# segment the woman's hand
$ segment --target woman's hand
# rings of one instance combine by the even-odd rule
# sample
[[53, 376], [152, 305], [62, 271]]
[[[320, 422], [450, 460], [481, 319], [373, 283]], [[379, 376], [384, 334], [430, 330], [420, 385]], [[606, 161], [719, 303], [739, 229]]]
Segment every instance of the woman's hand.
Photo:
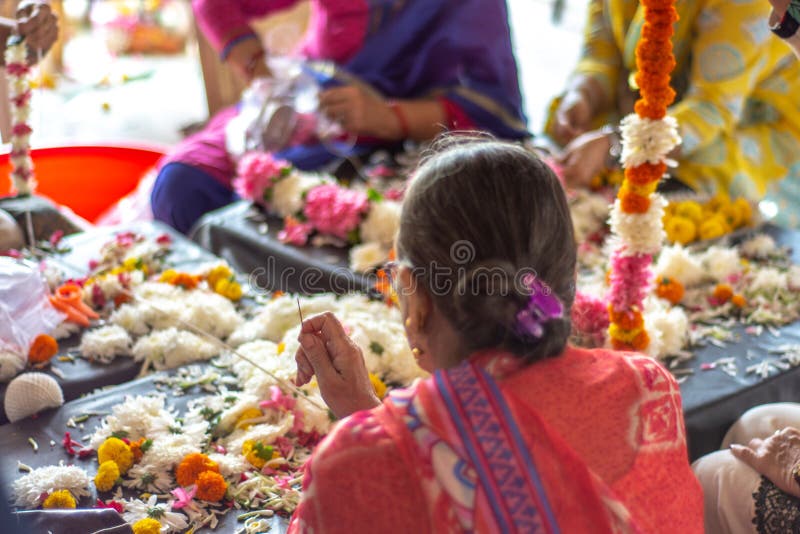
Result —
[[332, 313], [328, 312], [308, 319], [303, 323], [298, 339], [301, 345], [296, 354], [296, 359], [298, 370], [296, 380], [298, 386], [305, 385], [315, 374], [323, 398], [337, 418], [343, 418], [357, 411], [369, 409], [380, 405], [380, 401], [376, 395], [368, 374], [361, 351], [346, 334], [340, 322]]
[[763, 440], [759, 439], [752, 439], [747, 446], [733, 444], [730, 448], [733, 455], [773, 482], [779, 489], [788, 494], [800, 498], [800, 485], [794, 478], [792, 472], [794, 468], [800, 461], [800, 430], [788, 427]]
[[569, 187], [578, 188], [588, 188], [593, 178], [606, 170], [607, 160], [611, 145], [609, 135], [597, 130], [582, 135], [573, 140], [565, 149], [559, 161], [563, 169], [564, 180]]
[[36, 58], [40, 51], [43, 55], [51, 48], [58, 38], [58, 19], [51, 9], [48, 2], [40, 0], [24, 0], [19, 4], [16, 14], [19, 34], [24, 37], [27, 45]]
[[590, 125], [592, 118], [592, 107], [584, 92], [576, 89], [569, 91], [565, 94], [558, 107], [555, 114], [554, 135], [556, 141], [561, 145], [567, 145], [575, 139], [589, 130]]
[[790, 0], [769, 0], [776, 14], [780, 16], [783, 16], [789, 6]]
[[330, 119], [336, 121], [348, 132], [358, 135], [375, 137], [387, 140], [399, 140], [402, 136], [402, 127], [397, 117], [386, 102], [379, 95], [360, 86], [352, 85], [325, 90], [320, 94], [320, 108]]
[[261, 42], [257, 37], [243, 40], [231, 48], [227, 60], [230, 65], [243, 81], [248, 84], [258, 78], [267, 78], [271, 77], [271, 73], [266, 63], [265, 56], [265, 52]]

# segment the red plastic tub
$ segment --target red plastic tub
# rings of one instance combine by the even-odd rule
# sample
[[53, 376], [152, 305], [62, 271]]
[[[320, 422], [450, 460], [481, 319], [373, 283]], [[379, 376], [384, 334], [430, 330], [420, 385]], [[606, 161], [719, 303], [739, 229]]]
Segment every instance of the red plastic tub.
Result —
[[[92, 223], [120, 199], [135, 190], [140, 180], [158, 161], [165, 154], [160, 148], [131, 146], [69, 146], [32, 149], [32, 156], [37, 183], [37, 193], [71, 209], [78, 215]], [[0, 196], [8, 196], [11, 189], [10, 176], [11, 168], [8, 153], [0, 156]]]

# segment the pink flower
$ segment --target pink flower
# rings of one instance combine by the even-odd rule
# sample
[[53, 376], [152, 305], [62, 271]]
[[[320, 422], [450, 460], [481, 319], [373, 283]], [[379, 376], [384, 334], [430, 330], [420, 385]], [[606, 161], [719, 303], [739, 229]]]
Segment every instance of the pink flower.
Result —
[[113, 509], [117, 511], [118, 513], [123, 514], [123, 508], [122, 504], [116, 501], [109, 501], [105, 502], [98, 498], [96, 501], [96, 508], [102, 508]]
[[32, 132], [32, 128], [28, 124], [22, 123], [18, 123], [12, 126], [12, 134], [17, 136], [21, 136], [29, 134]]
[[405, 192], [403, 189], [397, 188], [390, 188], [384, 193], [384, 197], [389, 200], [400, 201], [403, 199]]
[[253, 152], [245, 155], [241, 160], [237, 169], [237, 176], [233, 181], [234, 190], [242, 198], [261, 203], [265, 202], [265, 195], [278, 179], [287, 174], [291, 169], [290, 164], [284, 161], [275, 159], [270, 153]]
[[297, 246], [304, 246], [308, 242], [309, 236], [313, 230], [312, 226], [307, 223], [302, 223], [291, 217], [287, 217], [284, 222], [284, 228], [278, 233], [278, 237], [281, 242]]
[[621, 250], [616, 250], [611, 256], [611, 267], [609, 301], [615, 310], [627, 310], [635, 307], [642, 308], [642, 304], [651, 287], [652, 274], [650, 267], [652, 263], [652, 256], [644, 255], [624, 256]]
[[571, 311], [572, 325], [577, 334], [593, 336], [604, 333], [609, 325], [609, 317], [606, 303], [600, 299], [594, 297], [577, 291]]
[[20, 107], [26, 104], [30, 99], [32, 94], [31, 90], [28, 90], [23, 93], [19, 95], [12, 98], [12, 102], [13, 102], [15, 106]]
[[258, 404], [262, 408], [266, 408], [275, 409], [283, 411], [289, 411], [293, 409], [296, 403], [296, 399], [283, 393], [281, 389], [274, 385], [270, 387], [270, 399], [262, 401]]
[[331, 235], [343, 239], [347, 239], [349, 234], [358, 227], [364, 213], [368, 210], [369, 204], [367, 195], [363, 192], [346, 189], [334, 184], [325, 184], [308, 191], [304, 213], [308, 221], [318, 232]]
[[172, 239], [170, 235], [166, 233], [159, 235], [156, 239], [156, 243], [163, 246], [167, 246], [171, 244], [172, 243]]
[[273, 480], [275, 480], [277, 487], [283, 489], [291, 489], [291, 482], [294, 478], [291, 476], [278, 476]]
[[197, 490], [197, 486], [193, 486], [187, 491], [186, 489], [179, 487], [172, 490], [171, 494], [176, 498], [172, 503], [172, 509], [180, 509], [191, 505], [192, 501], [196, 494]]
[[6, 66], [7, 73], [12, 76], [22, 76], [26, 74], [30, 71], [30, 67], [23, 63], [14, 62], [10, 63]]
[[64, 236], [64, 231], [62, 230], [57, 230], [53, 232], [49, 238], [49, 242], [51, 246], [56, 247]]

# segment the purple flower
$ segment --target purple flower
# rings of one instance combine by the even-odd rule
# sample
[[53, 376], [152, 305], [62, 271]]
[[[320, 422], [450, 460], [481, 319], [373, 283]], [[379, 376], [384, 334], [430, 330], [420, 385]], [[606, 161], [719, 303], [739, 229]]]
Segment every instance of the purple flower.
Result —
[[530, 297], [526, 306], [516, 314], [516, 326], [518, 333], [526, 337], [540, 339], [544, 334], [544, 325], [554, 319], [559, 319], [563, 317], [564, 313], [563, 305], [556, 295], [552, 293], [551, 289], [540, 281], [533, 275], [527, 275], [523, 282], [530, 291]]

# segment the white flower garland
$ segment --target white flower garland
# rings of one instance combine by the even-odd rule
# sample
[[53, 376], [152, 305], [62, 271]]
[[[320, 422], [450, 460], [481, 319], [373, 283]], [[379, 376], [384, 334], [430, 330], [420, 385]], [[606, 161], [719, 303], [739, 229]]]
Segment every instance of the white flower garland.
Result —
[[662, 223], [662, 219], [667, 202], [660, 194], [653, 194], [650, 198], [651, 203], [647, 212], [642, 214], [623, 213], [619, 199], [616, 201], [611, 211], [610, 222], [611, 230], [625, 246], [624, 255], [647, 254], [652, 255], [658, 253], [665, 238], [665, 234]]
[[675, 117], [667, 116], [663, 119], [657, 120], [642, 118], [635, 114], [630, 114], [623, 119], [620, 125], [623, 144], [621, 159], [623, 167], [636, 167], [645, 163], [656, 164], [667, 160], [667, 155], [682, 141], [678, 132], [678, 125]]
[[19, 195], [31, 195], [35, 189], [36, 183], [33, 172], [33, 163], [30, 157], [30, 143], [31, 129], [27, 123], [30, 116], [30, 109], [31, 89], [29, 77], [29, 67], [26, 60], [27, 48], [23, 41], [13, 45], [7, 46], [5, 54], [6, 70], [8, 74], [9, 90], [9, 96], [11, 103], [11, 116], [12, 128], [10, 160], [13, 168], [11, 175], [14, 187]]

